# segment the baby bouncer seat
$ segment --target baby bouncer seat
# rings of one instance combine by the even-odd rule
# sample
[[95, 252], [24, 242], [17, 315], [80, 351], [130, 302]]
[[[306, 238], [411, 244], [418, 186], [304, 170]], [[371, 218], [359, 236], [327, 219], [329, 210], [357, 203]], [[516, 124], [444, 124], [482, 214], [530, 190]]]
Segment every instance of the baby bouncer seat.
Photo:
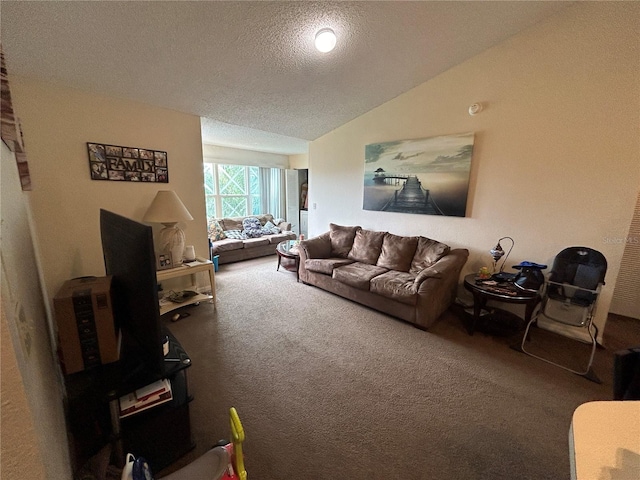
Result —
[[[519, 350], [526, 354], [557, 366], [595, 382], [601, 383], [593, 371], [592, 366], [597, 344], [597, 328], [593, 323], [597, 301], [603, 285], [608, 263], [603, 254], [591, 248], [575, 246], [564, 249], [556, 257], [548, 277], [545, 279], [541, 296], [541, 307], [528, 323]], [[529, 338], [531, 325], [535, 323], [539, 327], [555, 332], [554, 325], [565, 325], [578, 332], [575, 338], [591, 344], [591, 352], [586, 368], [582, 370], [576, 370], [526, 350], [525, 345]], [[587, 334], [579, 335], [579, 330]]]

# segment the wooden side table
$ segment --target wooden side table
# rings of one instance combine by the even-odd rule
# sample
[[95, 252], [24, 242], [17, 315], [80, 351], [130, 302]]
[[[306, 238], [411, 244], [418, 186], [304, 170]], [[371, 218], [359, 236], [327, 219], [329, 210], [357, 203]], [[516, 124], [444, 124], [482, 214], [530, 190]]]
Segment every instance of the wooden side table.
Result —
[[196, 273], [200, 272], [207, 272], [209, 276], [209, 280], [211, 289], [211, 295], [207, 295], [199, 294], [192, 297], [182, 303], [176, 303], [163, 299], [160, 301], [160, 315], [164, 314], [177, 308], [207, 300], [215, 304], [216, 299], [215, 280], [215, 276], [213, 264], [210, 260], [198, 261], [197, 264], [190, 262], [191, 267], [185, 264], [178, 267], [165, 270], [159, 270], [156, 274], [158, 282], [173, 278], [191, 275], [191, 285], [190, 289], [197, 291]]
[[468, 274], [464, 280], [464, 288], [471, 292], [474, 298], [474, 308], [473, 321], [468, 330], [469, 335], [473, 335], [482, 310], [486, 305], [488, 300], [492, 300], [510, 304], [525, 304], [525, 323], [529, 323], [535, 307], [540, 300], [540, 296], [538, 292], [531, 292], [523, 290], [510, 283], [502, 283], [495, 286], [476, 281], [477, 277], [476, 274]]
[[277, 271], [280, 269], [282, 257], [283, 258], [293, 261], [294, 267], [289, 267], [286, 265], [283, 266], [290, 271], [295, 271], [298, 282], [299, 280], [299, 265], [300, 259], [298, 251], [298, 242], [294, 240], [286, 240], [278, 244], [276, 248], [276, 252], [278, 256], [278, 260]]

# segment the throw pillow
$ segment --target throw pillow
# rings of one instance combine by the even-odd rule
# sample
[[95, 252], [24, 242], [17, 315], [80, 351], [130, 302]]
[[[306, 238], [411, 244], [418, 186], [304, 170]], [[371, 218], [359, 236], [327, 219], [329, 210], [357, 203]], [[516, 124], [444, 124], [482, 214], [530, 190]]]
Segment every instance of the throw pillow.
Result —
[[267, 222], [272, 221], [273, 221], [273, 216], [270, 214], [264, 214], [257, 217], [262, 225], [264, 226]]
[[331, 223], [330, 224], [330, 229], [331, 253], [332, 257], [347, 258], [350, 251], [353, 245], [353, 242], [357, 231], [362, 228], [359, 226], [341, 226]]
[[248, 217], [243, 220], [243, 231], [245, 235], [249, 238], [256, 238], [262, 236], [262, 225], [259, 219], [254, 217]]
[[362, 229], [356, 232], [352, 247], [347, 255], [349, 259], [375, 266], [380, 254], [385, 234], [385, 232], [380, 232]]
[[220, 222], [222, 226], [225, 231], [232, 230], [242, 230], [243, 226], [242, 225], [242, 219], [232, 218], [226, 217], [228, 218], [221, 218]]
[[224, 231], [218, 220], [214, 219], [210, 219], [208, 226], [208, 234], [209, 238], [213, 241], [221, 240], [227, 237], [226, 236]]
[[431, 239], [423, 237], [419, 237], [417, 249], [411, 264], [410, 272], [416, 274], [420, 273], [424, 269], [434, 264], [444, 256], [449, 253], [450, 247], [447, 245]]
[[242, 225], [244, 229], [250, 228], [261, 228], [262, 226], [259, 219], [255, 217], [247, 217], [242, 220]]
[[418, 242], [418, 237], [410, 237], [400, 236], [389, 233], [384, 236], [380, 257], [378, 258], [377, 265], [382, 267], [401, 272], [409, 272], [410, 266], [417, 248]]
[[248, 238], [244, 232], [240, 230], [226, 230], [225, 232], [226, 238], [243, 240]]
[[263, 233], [266, 234], [276, 234], [280, 233], [280, 229], [274, 225], [271, 221], [267, 221], [263, 227], [262, 228]]

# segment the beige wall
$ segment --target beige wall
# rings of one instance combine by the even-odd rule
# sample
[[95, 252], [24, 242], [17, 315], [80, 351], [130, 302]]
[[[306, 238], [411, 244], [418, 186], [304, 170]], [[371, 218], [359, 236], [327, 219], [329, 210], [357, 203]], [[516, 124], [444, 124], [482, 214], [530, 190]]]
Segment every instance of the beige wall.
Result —
[[289, 155], [289, 168], [294, 169], [308, 169], [309, 165], [309, 158], [308, 154], [298, 154], [294, 155]]
[[237, 148], [205, 144], [203, 148], [204, 161], [209, 163], [230, 164], [249, 166], [257, 166], [267, 168], [280, 168], [287, 169], [289, 160], [286, 155], [242, 149]]
[[[82, 275], [105, 275], [99, 229], [99, 209], [103, 208], [136, 220], [140, 221], [158, 190], [175, 190], [195, 220], [181, 224], [186, 236], [186, 243], [194, 245], [197, 254], [208, 258], [208, 246], [203, 189], [202, 150], [199, 117], [126, 100], [84, 93], [16, 77], [12, 79], [14, 102], [22, 121], [33, 187], [31, 195], [38, 243], [41, 256], [46, 289], [50, 301], [65, 280]], [[168, 152], [169, 183], [138, 183], [90, 180], [86, 142], [103, 142], [109, 144], [163, 150]], [[156, 231], [161, 227], [153, 224]]]
[[39, 441], [35, 431], [33, 417], [27, 401], [24, 385], [18, 369], [14, 350], [8, 330], [4, 309], [2, 309], [0, 334], [1, 346], [1, 379], [0, 400], [2, 405], [1, 420], [2, 425], [1, 436], [0, 470], [6, 478], [27, 478], [40, 479], [45, 478], [44, 460], [38, 447]]
[[22, 191], [15, 156], [1, 141], [0, 206], [2, 238], [1, 262], [1, 322], [0, 326], [1, 346], [0, 376], [1, 382], [0, 475], [4, 478], [64, 479], [71, 478], [67, 438], [62, 401], [62, 382], [51, 344], [50, 319], [41, 287], [38, 264], [31, 233], [29, 194]]
[[[29, 243], [7, 235], [3, 224], [3, 252], [11, 261], [3, 257], [3, 267], [25, 276], [34, 286], [30, 291], [37, 292], [42, 278], [44, 293], [39, 304], [33, 294], [22, 292], [7, 312], [17, 362], [31, 408], [37, 437], [41, 442], [41, 455], [48, 478], [70, 478], [65, 426], [62, 414], [62, 399], [53, 360], [53, 352], [48, 333], [54, 320], [43, 313], [49, 310], [53, 297], [65, 280], [82, 275], [105, 275], [99, 229], [99, 209], [103, 208], [140, 221], [158, 190], [170, 189], [176, 191], [194, 217], [193, 221], [183, 224], [187, 243], [195, 246], [197, 254], [208, 257], [203, 181], [200, 121], [198, 117], [125, 100], [89, 94], [32, 81], [25, 78], [13, 77], [11, 86], [15, 108], [22, 121], [33, 191], [23, 195], [29, 201], [36, 249], [24, 254]], [[86, 141], [163, 150], [168, 152], [169, 184], [160, 184], [96, 181], [90, 180]], [[4, 423], [5, 405], [3, 396], [3, 474], [5, 465], [5, 438], [13, 438], [13, 444], [38, 460], [30, 431], [17, 430], [29, 426], [27, 417], [20, 427], [11, 422]], [[6, 370], [3, 356], [3, 394], [6, 382], [20, 383], [17, 371]], [[26, 297], [31, 299], [27, 308], [18, 309]], [[34, 318], [29, 315], [37, 305], [41, 305]], [[9, 252], [9, 245], [22, 249]], [[3, 282], [3, 303], [6, 296]], [[3, 201], [7, 191], [3, 188]]]
[[[548, 264], [566, 246], [583, 245], [602, 251], [610, 263], [597, 321], [604, 323], [624, 247], [616, 240], [627, 235], [640, 182], [640, 154], [638, 130], [640, 110], [640, 51], [638, 43], [640, 4], [636, 2], [590, 2], [573, 7], [479, 55], [310, 143], [310, 186], [317, 209], [310, 211], [310, 235], [327, 231], [329, 222], [351, 224], [398, 234], [424, 235], [471, 251], [464, 273], [474, 272], [491, 261], [488, 251], [500, 236], [512, 236], [516, 241], [508, 266], [527, 260]], [[476, 132], [466, 218], [426, 216], [366, 211], [362, 210], [364, 146], [371, 143], [468, 132]], [[486, 109], [474, 117], [467, 113], [469, 104], [482, 101]]]

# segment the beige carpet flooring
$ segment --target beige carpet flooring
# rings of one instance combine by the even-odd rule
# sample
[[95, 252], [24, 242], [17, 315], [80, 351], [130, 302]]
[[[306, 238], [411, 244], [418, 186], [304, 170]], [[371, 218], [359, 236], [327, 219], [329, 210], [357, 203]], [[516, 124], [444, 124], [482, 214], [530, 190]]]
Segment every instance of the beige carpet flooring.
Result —
[[[297, 281], [294, 273], [277, 269], [275, 256], [222, 266], [217, 274], [217, 310], [210, 304], [182, 308], [192, 315], [168, 326], [190, 355], [191, 423], [197, 447], [163, 474], [191, 461], [221, 438], [229, 438], [228, 408], [236, 406], [246, 431], [246, 463], [250, 480], [301, 479], [305, 480], [344, 479], [515, 480], [569, 479], [568, 432], [574, 408], [587, 401], [612, 399], [612, 351], [640, 344], [639, 322], [623, 318], [610, 319], [605, 334], [606, 348], [597, 350], [594, 368], [604, 383], [600, 385], [508, 348], [520, 338], [491, 335], [479, 332], [469, 337], [460, 318], [449, 312], [428, 332]], [[567, 359], [589, 353], [578, 341], [560, 342], [559, 347]], [[547, 350], [557, 344], [548, 332], [534, 330], [533, 337]]]

